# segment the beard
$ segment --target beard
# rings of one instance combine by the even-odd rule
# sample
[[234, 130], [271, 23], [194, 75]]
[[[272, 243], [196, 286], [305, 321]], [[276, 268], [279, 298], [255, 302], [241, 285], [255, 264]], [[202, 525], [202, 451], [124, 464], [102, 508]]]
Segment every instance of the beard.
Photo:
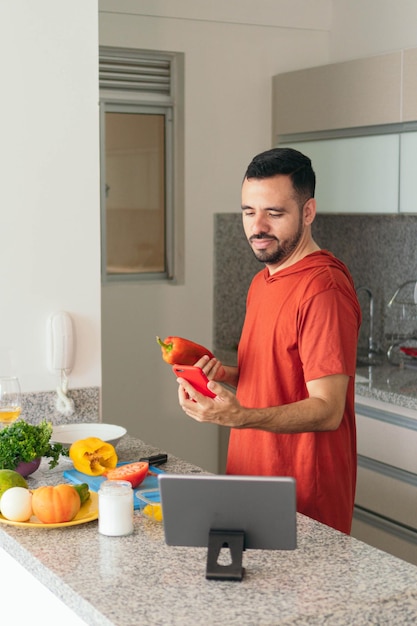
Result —
[[266, 233], [259, 233], [259, 235], [254, 235], [249, 238], [249, 243], [257, 239], [272, 239], [276, 241], [276, 247], [272, 250], [254, 250], [252, 247], [252, 251], [257, 260], [268, 265], [274, 265], [288, 258], [297, 247], [303, 235], [303, 227], [302, 218], [301, 216], [296, 233], [291, 237], [281, 241], [277, 237], [269, 235]]

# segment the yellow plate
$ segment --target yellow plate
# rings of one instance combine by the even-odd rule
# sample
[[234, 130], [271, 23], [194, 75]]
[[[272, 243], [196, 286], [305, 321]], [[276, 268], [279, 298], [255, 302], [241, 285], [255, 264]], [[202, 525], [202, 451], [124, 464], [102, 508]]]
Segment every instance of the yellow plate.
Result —
[[29, 528], [57, 528], [78, 525], [98, 519], [98, 494], [90, 491], [90, 498], [82, 507], [74, 519], [68, 522], [44, 524], [34, 515], [27, 521], [23, 522], [8, 520], [0, 514], [0, 523]]

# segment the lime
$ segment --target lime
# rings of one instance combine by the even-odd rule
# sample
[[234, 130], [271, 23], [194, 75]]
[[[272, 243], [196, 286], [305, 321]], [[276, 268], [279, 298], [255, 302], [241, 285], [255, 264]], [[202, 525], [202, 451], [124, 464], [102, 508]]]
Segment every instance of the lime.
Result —
[[27, 481], [17, 472], [13, 470], [4, 469], [0, 469], [0, 498], [5, 491], [10, 488], [15, 486], [21, 487], [28, 488]]

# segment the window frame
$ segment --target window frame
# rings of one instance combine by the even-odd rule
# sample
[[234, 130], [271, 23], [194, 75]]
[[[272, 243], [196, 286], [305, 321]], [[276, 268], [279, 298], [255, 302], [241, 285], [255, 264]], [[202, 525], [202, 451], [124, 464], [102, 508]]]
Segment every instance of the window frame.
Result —
[[[100, 158], [101, 182], [100, 186], [101, 224], [101, 274], [103, 283], [126, 281], [173, 279], [174, 275], [174, 235], [173, 202], [173, 114], [172, 107], [167, 105], [145, 105], [135, 102], [118, 101], [112, 98], [100, 98]], [[121, 113], [154, 114], [163, 115], [165, 119], [165, 139], [165, 203], [164, 210], [165, 232], [164, 260], [165, 272], [107, 273], [107, 239], [106, 216], [106, 151], [105, 116], [107, 112], [114, 113]]]
[[[167, 281], [173, 284], [183, 283], [184, 277], [184, 256], [183, 252], [184, 240], [184, 53], [158, 52], [106, 47], [100, 46], [100, 54], [109, 55], [145, 58], [153, 60], [170, 60], [170, 80], [169, 93], [153, 93], [151, 88], [142, 90], [126, 90], [100, 86], [99, 95], [100, 121], [100, 203], [101, 225], [101, 276], [102, 284], [118, 283], [142, 283], [152, 281], [158, 282]], [[120, 274], [107, 274], [106, 227], [105, 116], [106, 112], [133, 112], [165, 115], [165, 223], [165, 272], [144, 272]]]

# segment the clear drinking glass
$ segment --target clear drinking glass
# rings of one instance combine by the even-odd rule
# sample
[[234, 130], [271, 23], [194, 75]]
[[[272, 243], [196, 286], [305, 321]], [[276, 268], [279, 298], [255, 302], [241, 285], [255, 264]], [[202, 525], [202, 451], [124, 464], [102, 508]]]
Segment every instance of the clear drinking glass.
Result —
[[22, 407], [21, 392], [19, 380], [17, 377], [11, 376], [0, 376], [0, 429], [16, 421], [21, 413]]

